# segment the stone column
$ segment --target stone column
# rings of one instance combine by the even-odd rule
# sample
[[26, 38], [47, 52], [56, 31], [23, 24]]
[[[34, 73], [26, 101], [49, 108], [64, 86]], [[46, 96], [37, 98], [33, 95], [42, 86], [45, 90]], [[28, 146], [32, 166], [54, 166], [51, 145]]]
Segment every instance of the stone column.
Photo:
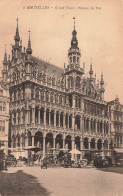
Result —
[[95, 141], [95, 150], [97, 150], [97, 141]]
[[72, 98], [73, 98], [72, 103], [73, 101], [72, 106], [74, 109], [75, 107], [75, 95], [73, 95]]
[[68, 129], [69, 127], [69, 113], [68, 115]]
[[97, 135], [97, 119], [95, 122], [95, 132]]
[[88, 142], [88, 147], [90, 151], [90, 139]]
[[27, 124], [28, 120], [27, 116], [28, 116], [27, 112], [29, 111], [25, 110], [25, 124]]
[[51, 111], [49, 111], [49, 126], [51, 126]]
[[63, 136], [63, 148], [65, 148], [65, 138]]
[[18, 112], [16, 112], [16, 126], [18, 123]]
[[80, 160], [82, 160], [83, 154], [82, 149], [83, 151], [83, 141], [81, 137], [80, 139], [80, 152], [81, 150]]
[[45, 136], [43, 136], [43, 157], [45, 157]]
[[38, 108], [38, 123], [40, 126], [40, 108]]
[[30, 125], [30, 109], [28, 112], [28, 122]]
[[[76, 148], [75, 147], [75, 138], [72, 138], [72, 149]], [[72, 154], [72, 159], [75, 159], [74, 154]]]
[[59, 128], [60, 126], [60, 111], [58, 115], [59, 117]]
[[75, 147], [75, 138], [72, 138], [72, 149], [76, 148]]
[[81, 120], [82, 122], [81, 121], [82, 124], [82, 133], [84, 130], [84, 118], [83, 115]]
[[66, 116], [64, 112], [63, 114], [63, 127], [65, 130], [65, 116]]
[[35, 123], [35, 108], [32, 108], [32, 123]]
[[32, 146], [34, 146], [34, 135], [32, 135]]
[[54, 109], [54, 125], [56, 128], [56, 111]]
[[46, 127], [46, 109], [45, 107], [44, 114], [44, 121], [43, 123]]
[[82, 117], [80, 115], [80, 130], [82, 134]]
[[89, 118], [89, 133], [91, 130], [91, 120]]
[[102, 133], [104, 136], [104, 122], [102, 122]]
[[53, 137], [53, 148], [55, 148], [55, 137]]
[[75, 117], [73, 113], [72, 116], [72, 128], [75, 132]]

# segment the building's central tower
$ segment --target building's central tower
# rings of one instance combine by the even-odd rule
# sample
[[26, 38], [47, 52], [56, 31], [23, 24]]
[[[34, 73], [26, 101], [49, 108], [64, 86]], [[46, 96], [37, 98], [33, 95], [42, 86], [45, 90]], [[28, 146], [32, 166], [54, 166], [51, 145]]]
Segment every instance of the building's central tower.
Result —
[[76, 38], [77, 33], [75, 29], [75, 18], [73, 18], [74, 20], [74, 29], [72, 33], [71, 47], [70, 48], [68, 51], [69, 65], [76, 65], [80, 67], [80, 61], [81, 53], [78, 46], [78, 42], [77, 37]]

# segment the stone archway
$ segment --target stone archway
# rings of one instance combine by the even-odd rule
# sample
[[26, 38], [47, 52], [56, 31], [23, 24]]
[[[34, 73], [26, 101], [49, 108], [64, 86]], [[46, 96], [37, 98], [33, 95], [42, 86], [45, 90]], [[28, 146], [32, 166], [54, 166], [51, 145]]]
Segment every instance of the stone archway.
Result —
[[31, 131], [28, 131], [28, 146], [32, 146], [32, 136]]
[[63, 139], [62, 134], [57, 134], [56, 136], [55, 145], [56, 143], [56, 148], [63, 148], [63, 141], [62, 137]]
[[103, 144], [104, 148], [104, 149], [108, 149], [108, 140], [104, 140], [104, 146]]
[[37, 131], [35, 134], [34, 139], [34, 145], [41, 148], [42, 150], [43, 148], [43, 135], [41, 131]]
[[45, 142], [46, 148], [46, 152], [49, 152], [52, 147], [53, 149], [53, 134], [51, 133], [47, 133], [46, 135]]
[[85, 138], [84, 139], [84, 148], [87, 149], [89, 148], [89, 142], [87, 137]]
[[90, 144], [91, 149], [95, 149], [95, 140], [96, 139], [92, 138]]
[[70, 150], [72, 149], [71, 140], [71, 136], [69, 135], [67, 135], [65, 139], [65, 147]]
[[102, 140], [100, 139], [98, 139], [97, 144], [97, 149], [100, 150], [101, 150], [102, 146]]
[[80, 138], [81, 137], [77, 136], [75, 138], [75, 148], [79, 150], [80, 150]]
[[78, 114], [75, 118], [75, 125], [78, 130], [80, 130], [80, 116]]

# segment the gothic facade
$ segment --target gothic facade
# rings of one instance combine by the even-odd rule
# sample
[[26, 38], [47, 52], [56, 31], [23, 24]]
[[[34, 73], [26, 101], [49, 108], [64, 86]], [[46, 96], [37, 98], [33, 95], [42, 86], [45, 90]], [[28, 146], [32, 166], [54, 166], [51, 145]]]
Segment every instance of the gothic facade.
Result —
[[87, 150], [95, 150], [107, 153], [110, 151], [111, 137], [111, 122], [109, 116], [109, 108], [107, 103], [104, 99], [104, 91], [105, 93], [103, 75], [101, 73], [100, 81], [97, 82], [93, 72], [92, 63], [90, 66], [89, 77], [85, 76], [84, 64], [80, 65], [81, 52], [78, 46], [77, 33], [74, 25], [70, 47], [68, 51], [68, 65], [63, 68], [60, 68], [37, 58], [32, 55], [31, 41], [29, 32], [29, 38], [27, 48], [23, 48], [19, 33], [18, 22], [17, 20], [16, 32], [14, 38], [15, 43], [12, 46], [12, 57], [4, 58], [2, 76], [3, 74], [3, 83], [6, 88], [9, 88], [10, 98], [10, 120], [11, 142], [12, 153], [19, 156], [27, 156], [27, 152], [25, 149], [36, 146], [40, 147], [43, 155], [49, 152], [50, 149], [66, 148], [71, 149], [77, 148], [83, 153]]
[[7, 156], [8, 152], [8, 140], [9, 124], [9, 92], [8, 90], [3, 88], [2, 85], [2, 81], [0, 77], [0, 152], [5, 153]]

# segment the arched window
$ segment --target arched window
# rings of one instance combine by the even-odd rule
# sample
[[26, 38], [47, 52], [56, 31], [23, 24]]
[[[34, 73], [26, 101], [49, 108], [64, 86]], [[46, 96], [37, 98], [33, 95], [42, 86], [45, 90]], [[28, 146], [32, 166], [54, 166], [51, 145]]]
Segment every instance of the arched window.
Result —
[[41, 101], [44, 101], [44, 91], [41, 91]]
[[74, 82], [73, 81], [73, 77], [70, 76], [68, 79], [68, 86], [69, 90], [71, 88], [73, 88]]
[[46, 100], [48, 103], [49, 99], [49, 94], [50, 93], [46, 92]]
[[50, 102], [53, 103], [53, 93], [51, 93], [50, 98]]
[[36, 89], [36, 97], [38, 100], [39, 96], [39, 89]]
[[62, 96], [60, 96], [59, 98], [59, 102], [62, 106]]
[[77, 61], [76, 60], [76, 56], [73, 56], [73, 62]]
[[79, 88], [80, 88], [80, 82], [81, 80], [79, 76], [77, 76], [76, 79], [76, 87]]

